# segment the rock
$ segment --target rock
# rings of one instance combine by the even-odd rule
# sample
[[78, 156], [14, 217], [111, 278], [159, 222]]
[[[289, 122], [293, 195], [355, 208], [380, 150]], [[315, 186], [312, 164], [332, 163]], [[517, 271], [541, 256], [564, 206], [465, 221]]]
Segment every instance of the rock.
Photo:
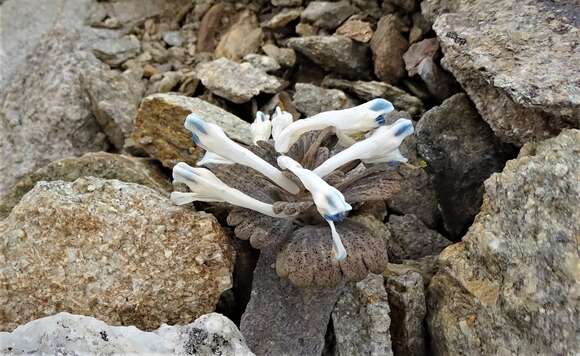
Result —
[[274, 59], [276, 62], [285, 67], [293, 67], [296, 61], [296, 56], [295, 51], [291, 48], [280, 48], [272, 44], [265, 44], [262, 48], [265, 54]]
[[112, 67], [117, 67], [129, 59], [137, 56], [141, 50], [141, 45], [138, 39], [134, 35], [130, 35], [119, 38], [107, 38], [94, 42], [92, 46], [93, 52], [97, 58], [106, 63]]
[[218, 2], [209, 9], [202, 18], [197, 35], [197, 51], [202, 52], [213, 52], [218, 42], [218, 36], [222, 28], [222, 20], [228, 13], [223, 2]]
[[324, 111], [344, 109], [346, 108], [355, 106], [356, 104], [345, 95], [342, 91], [335, 89], [327, 89], [315, 86], [315, 85], [304, 83], [296, 83], [295, 88], [295, 92], [293, 96], [293, 102], [297, 109], [307, 117], [312, 116]]
[[412, 13], [415, 9], [417, 5], [417, 1], [415, 0], [384, 0], [383, 5], [384, 8], [385, 4], [389, 4], [407, 13]]
[[[433, 19], [438, 13], [451, 12], [437, 17], [434, 28], [440, 40], [444, 55], [443, 66], [451, 72], [469, 95], [483, 118], [501, 139], [520, 146], [527, 142], [556, 135], [563, 127], [580, 127], [580, 93], [577, 89], [577, 69], [580, 65], [580, 58], [577, 54], [577, 40], [580, 34], [576, 19], [576, 4], [572, 2], [547, 3], [539, 0], [465, 1], [460, 0], [444, 2], [430, 0], [425, 2], [424, 14]], [[489, 11], [491, 5], [495, 11]]]
[[155, 82], [150, 86], [148, 90], [148, 94], [161, 93], [167, 93], [171, 91], [178, 86], [183, 77], [182, 73], [178, 71], [167, 71], [161, 75], [159, 80]]
[[426, 306], [424, 280], [420, 273], [416, 272], [411, 269], [402, 269], [399, 273], [389, 273], [385, 280], [385, 286], [389, 300], [391, 323], [390, 332], [391, 330], [392, 347], [395, 354], [400, 355], [420, 356], [429, 354], [427, 348], [428, 342], [428, 338], [424, 322], [427, 311]]
[[368, 43], [371, 39], [374, 32], [371, 27], [369, 23], [361, 20], [351, 18], [344, 23], [336, 30], [336, 34], [343, 35], [352, 39], [356, 41], [364, 43]]
[[349, 78], [359, 78], [364, 79], [370, 76], [369, 72], [370, 66], [368, 55], [368, 49], [365, 45], [353, 41], [347, 37], [341, 36], [308, 36], [310, 37], [292, 38], [288, 41], [289, 46], [293, 48], [317, 64], [326, 69], [343, 75]]
[[284, 84], [277, 78], [267, 74], [263, 71], [247, 63], [240, 64], [224, 58], [220, 58], [211, 62], [202, 63], [196, 67], [197, 75], [205, 86], [213, 93], [238, 104], [247, 102], [262, 92], [273, 94], [280, 90]]
[[302, 5], [303, 0], [271, 0], [272, 5], [274, 6], [287, 7], [294, 6], [298, 6]]
[[288, 25], [291, 22], [300, 18], [303, 8], [287, 8], [276, 14], [271, 18], [267, 21], [262, 24], [262, 27], [273, 29], [281, 29]]
[[143, 185], [163, 193], [171, 191], [172, 187], [168, 179], [161, 174], [158, 168], [149, 160], [102, 152], [85, 154], [81, 157], [70, 157], [54, 161], [34, 172], [24, 176], [4, 195], [0, 197], [0, 220], [6, 218], [12, 209], [21, 199], [30, 190], [40, 181], [52, 181], [59, 180], [71, 182], [82, 177], [91, 176], [108, 179], [114, 179]]
[[249, 11], [244, 11], [239, 14], [237, 19], [222, 37], [216, 48], [215, 53], [216, 57], [223, 57], [234, 60], [239, 60], [248, 54], [255, 53], [262, 43], [263, 34], [261, 28], [259, 27], [257, 18], [255, 14]]
[[319, 29], [316, 27], [310, 24], [306, 23], [298, 23], [296, 26], [295, 31], [297, 35], [304, 37], [317, 35]]
[[409, 34], [409, 43], [414, 43], [418, 41], [431, 30], [431, 23], [425, 19], [421, 12], [417, 12], [412, 15], [412, 22], [413, 24]]
[[276, 60], [268, 56], [261, 55], [255, 54], [250, 54], [244, 57], [244, 61], [250, 63], [254, 67], [259, 69], [265, 72], [273, 72], [278, 70], [282, 67], [276, 62]]
[[426, 85], [429, 93], [439, 100], [442, 101], [450, 97], [455, 93], [459, 91], [460, 87], [451, 75], [443, 70], [430, 58], [424, 58], [417, 68], [417, 73]]
[[383, 276], [370, 274], [367, 278], [346, 289], [339, 299], [332, 313], [332, 319], [336, 341], [336, 355], [393, 355], [389, 328], [391, 323], [390, 315], [389, 300], [383, 284]]
[[3, 252], [3, 267], [0, 273], [0, 330], [7, 330], [34, 319], [63, 311], [94, 316], [108, 323], [132, 325], [149, 330], [157, 328], [162, 323], [187, 323], [193, 318], [213, 310], [221, 293], [230, 287], [234, 256], [226, 234], [212, 215], [173, 205], [169, 199], [153, 189], [132, 183], [88, 177], [71, 182], [40, 182], [23, 197], [7, 218], [0, 223], [0, 248]]
[[419, 273], [423, 279], [423, 284], [426, 290], [433, 276], [437, 271], [438, 267], [437, 262], [439, 256], [431, 255], [415, 260], [404, 260], [399, 263], [389, 263], [383, 274], [384, 278], [389, 278], [393, 276], [397, 276], [411, 272]]
[[481, 206], [483, 191], [483, 181], [493, 173], [501, 170], [507, 158], [502, 148], [498, 143], [489, 127], [481, 119], [466, 94], [458, 94], [443, 102], [441, 106], [432, 109], [423, 115], [416, 128], [417, 145], [418, 151], [428, 163], [429, 170], [434, 174], [435, 188], [444, 225], [447, 231], [454, 237], [460, 237], [464, 233]]
[[433, 59], [437, 53], [439, 49], [439, 44], [437, 38], [429, 38], [416, 43], [412, 44], [407, 51], [403, 56], [405, 66], [409, 76], [417, 75], [417, 68], [422, 61], [427, 58]]
[[380, 80], [390, 84], [394, 84], [405, 75], [403, 56], [408, 47], [408, 43], [401, 33], [399, 28], [398, 19], [393, 15], [384, 15], [377, 24], [377, 28], [371, 40], [370, 45], [373, 55], [374, 71], [376, 75]]
[[[390, 215], [388, 225], [390, 232], [389, 247], [390, 245], [389, 261], [398, 262], [405, 259], [417, 259], [431, 255], [437, 255], [446, 247], [452, 243], [437, 232], [426, 227], [423, 222], [414, 215], [410, 214], [405, 216]], [[392, 245], [397, 245], [397, 248], [393, 248]], [[401, 253], [392, 253], [396, 251]]]
[[200, 317], [190, 324], [179, 326], [162, 325], [159, 329], [151, 332], [142, 331], [132, 326], [111, 326], [100, 320], [88, 316], [76, 315], [63, 312], [32, 321], [19, 327], [10, 333], [0, 333], [0, 352], [4, 355], [39, 354], [69, 355], [86, 354], [101, 356], [123, 354], [159, 354], [186, 355], [191, 354], [209, 356], [217, 354], [226, 356], [253, 355], [245, 344], [243, 337], [233, 322], [218, 313], [211, 313]]
[[87, 152], [105, 150], [108, 146], [106, 139], [92, 113], [89, 101], [86, 97], [81, 78], [89, 76], [99, 79], [108, 68], [97, 60], [91, 53], [80, 49], [80, 37], [78, 32], [59, 30], [43, 36], [40, 44], [18, 68], [0, 94], [0, 169], [2, 176], [0, 183], [0, 194], [17, 181], [18, 178], [54, 160]]
[[151, 156], [161, 161], [165, 166], [170, 168], [178, 162], [182, 161], [193, 164], [204, 154], [191, 142], [191, 133], [185, 129], [183, 125], [186, 116], [191, 113], [195, 113], [208, 122], [219, 125], [230, 138], [237, 141], [248, 145], [252, 143], [249, 124], [230, 113], [201, 99], [186, 97], [174, 94], [155, 94], [145, 98], [141, 104], [135, 122], [135, 126], [132, 136], [134, 141], [139, 145]]
[[143, 97], [145, 90], [145, 84], [131, 72], [129, 71], [122, 73], [112, 70], [106, 71], [88, 71], [81, 76], [82, 84], [86, 91], [91, 105], [91, 109], [97, 121], [109, 140], [118, 150], [122, 150], [133, 128], [133, 121], [136, 115], [139, 104]]
[[441, 355], [466, 354], [519, 354], [526, 355], [577, 354], [580, 319], [580, 305], [578, 301], [578, 244], [580, 212], [580, 187], [577, 178], [580, 174], [580, 163], [578, 159], [580, 136], [580, 130], [564, 130], [558, 137], [547, 140], [534, 146], [526, 145], [517, 159], [508, 162], [502, 173], [495, 174], [485, 182], [485, 194], [483, 206], [475, 221], [461, 243], [453, 245], [444, 250], [439, 259], [439, 270], [431, 281], [428, 296], [428, 323], [434, 353]]
[[162, 34], [162, 38], [165, 43], [170, 46], [175, 47], [180, 47], [183, 43], [184, 41], [179, 31], [167, 31]]
[[376, 81], [350, 81], [326, 77], [323, 81], [323, 86], [333, 88], [339, 89], [352, 94], [364, 101], [368, 101], [377, 98], [383, 98], [392, 102], [396, 109], [401, 111], [405, 111], [414, 117], [419, 117], [424, 111], [423, 102], [418, 98], [409, 94], [403, 90], [389, 84]]
[[355, 12], [357, 10], [347, 1], [343, 0], [338, 2], [320, 1], [311, 1], [302, 13], [301, 17], [304, 21], [313, 23], [313, 25], [330, 30], [334, 30], [336, 28]]

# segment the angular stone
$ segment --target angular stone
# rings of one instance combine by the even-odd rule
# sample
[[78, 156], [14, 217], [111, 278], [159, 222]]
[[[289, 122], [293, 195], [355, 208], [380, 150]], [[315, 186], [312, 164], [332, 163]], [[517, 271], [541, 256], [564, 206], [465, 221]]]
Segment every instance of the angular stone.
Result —
[[38, 354], [71, 355], [85, 354], [89, 355], [150, 354], [184, 355], [194, 353], [201, 356], [212, 356], [217, 354], [225, 356], [248, 356], [253, 354], [246, 346], [243, 337], [233, 322], [220, 314], [214, 313], [203, 315], [190, 324], [179, 326], [164, 325], [152, 332], [141, 331], [132, 326], [111, 326], [100, 320], [88, 316], [76, 315], [63, 312], [32, 321], [19, 327], [10, 333], [0, 332], [0, 352], [4, 355]]
[[222, 37], [216, 48], [215, 53], [216, 57], [223, 57], [234, 60], [239, 60], [248, 54], [255, 53], [262, 43], [263, 34], [261, 28], [259, 27], [257, 18], [255, 14], [249, 11], [244, 11], [239, 14], [237, 19]]
[[149, 330], [157, 328], [163, 323], [187, 323], [193, 318], [213, 310], [221, 293], [231, 287], [234, 254], [226, 235], [213, 215], [173, 205], [169, 199], [152, 189], [132, 183], [88, 177], [71, 182], [39, 182], [34, 189], [27, 193], [6, 219], [0, 222], [0, 247], [3, 252], [0, 274], [0, 329], [7, 330], [34, 319], [63, 311], [94, 316], [108, 323], [130, 325]]
[[311, 36], [300, 38], [292, 38], [288, 41], [288, 45], [325, 69], [341, 74], [349, 78], [358, 78], [365, 79], [370, 77], [369, 73], [370, 63], [368, 53], [368, 47], [363, 44], [352, 41], [350, 38], [342, 36]]
[[420, 356], [428, 354], [427, 350], [428, 338], [424, 322], [427, 313], [425, 295], [424, 280], [420, 273], [416, 272], [411, 269], [401, 269], [400, 273], [389, 273], [385, 278], [385, 287], [388, 295], [390, 308], [392, 348], [395, 354], [400, 355]]
[[298, 111], [302, 112], [307, 117], [312, 116], [324, 111], [344, 109], [346, 108], [355, 106], [356, 104], [345, 95], [341, 90], [333, 89], [326, 89], [311, 84], [303, 83], [296, 83], [295, 88], [295, 92], [293, 96], [293, 102]]
[[578, 89], [577, 70], [580, 66], [580, 57], [577, 51], [577, 40], [580, 34], [577, 22], [577, 3], [573, 1], [563, 1], [554, 3], [537, 0], [466, 1], [465, 0], [442, 1], [424, 1], [424, 14], [436, 21], [433, 27], [439, 37], [444, 54], [443, 64], [455, 77], [472, 99], [481, 115], [501, 139], [520, 146], [527, 142], [555, 135], [564, 127], [580, 127], [580, 93]]
[[417, 73], [421, 78], [425, 84], [430, 94], [440, 101], [442, 101], [450, 97], [455, 93], [460, 92], [460, 87], [453, 77], [438, 66], [432, 58], [424, 58], [417, 68]]
[[416, 135], [418, 143], [418, 152], [428, 163], [428, 168], [434, 175], [434, 182], [440, 209], [445, 228], [452, 236], [459, 237], [465, 232], [481, 205], [483, 192], [483, 182], [493, 173], [501, 170], [507, 158], [502, 146], [498, 143], [491, 130], [486, 123], [482, 121], [473, 105], [465, 94], [458, 94], [444, 101], [441, 106], [433, 108], [422, 117], [416, 128]]
[[286, 7], [293, 6], [298, 6], [302, 5], [303, 0], [271, 0], [272, 5], [275, 6], [282, 6]]
[[0, 183], [0, 194], [17, 181], [18, 178], [54, 160], [87, 152], [105, 150], [108, 146], [106, 139], [92, 113], [89, 101], [82, 85], [82, 78], [88, 76], [99, 79], [108, 69], [89, 52], [81, 50], [80, 35], [74, 31], [57, 30], [44, 36], [39, 45], [17, 69], [0, 94], [0, 169], [2, 176]]
[[202, 63], [196, 67], [197, 74], [205, 87], [215, 94], [238, 104], [247, 102], [262, 92], [273, 94], [280, 90], [284, 84], [279, 79], [264, 72], [248, 63], [244, 63], [240, 64], [224, 58], [220, 58], [211, 62]]
[[295, 51], [291, 48], [280, 48], [272, 44], [265, 44], [262, 48], [265, 54], [274, 59], [276, 62], [285, 67], [293, 67], [296, 61], [296, 56]]
[[186, 116], [193, 112], [208, 122], [219, 125], [231, 139], [249, 145], [252, 141], [248, 123], [220, 108], [198, 98], [192, 98], [174, 94], [155, 94], [145, 98], [140, 107], [135, 122], [135, 126], [132, 136], [135, 143], [142, 147], [149, 155], [159, 160], [167, 167], [172, 167], [177, 163], [182, 161], [192, 164], [202, 157], [202, 152], [194, 145], [191, 139], [191, 133], [185, 129], [183, 125]]
[[2, 196], [0, 196], [0, 220], [6, 218], [14, 206], [16, 206], [23, 196], [29, 191], [40, 181], [52, 181], [59, 180], [71, 182], [82, 177], [92, 176], [107, 179], [117, 179], [121, 181], [143, 185], [163, 193], [171, 191], [172, 186], [167, 178], [163, 176], [156, 165], [149, 160], [102, 152], [84, 154], [82, 157], [72, 157], [54, 161], [34, 172], [24, 176]]
[[564, 130], [559, 136], [533, 146], [526, 145], [517, 159], [508, 162], [502, 173], [495, 174], [485, 182], [486, 193], [481, 211], [462, 242], [451, 246], [444, 250], [439, 259], [439, 270], [431, 281], [428, 296], [428, 322], [433, 352], [440, 355], [477, 354], [565, 355], [577, 353], [580, 318], [580, 305], [578, 301], [578, 244], [580, 213], [580, 186], [577, 178], [580, 174], [580, 130]]
[[394, 15], [384, 15], [377, 24], [377, 28], [371, 40], [370, 45], [373, 55], [374, 71], [376, 75], [380, 80], [390, 84], [394, 84], [405, 75], [403, 56], [408, 47], [408, 42], [403, 36], [400, 31], [399, 19]]
[[386, 83], [375, 81], [351, 81], [326, 77], [322, 84], [326, 87], [339, 89], [356, 96], [362, 100], [367, 101], [377, 98], [383, 98], [392, 102], [396, 109], [400, 111], [405, 111], [414, 117], [419, 117], [424, 111], [423, 103], [420, 99], [392, 85]]
[[271, 72], [276, 71], [280, 69], [280, 65], [276, 61], [276, 60], [270, 57], [262, 55], [254, 54], [250, 54], [244, 57], [244, 61], [250, 63], [254, 67], [262, 70], [265, 72]]
[[351, 18], [344, 23], [336, 30], [336, 34], [343, 35], [352, 39], [356, 41], [364, 43], [368, 43], [371, 39], [374, 32], [371, 27], [369, 22]]
[[180, 32], [178, 31], [167, 31], [162, 34], [162, 38], [165, 43], [170, 46], [179, 47], [183, 44], [184, 40]]
[[336, 355], [393, 355], [389, 328], [391, 323], [389, 301], [387, 294], [383, 285], [383, 276], [370, 274], [367, 278], [346, 289], [337, 302], [332, 314], [332, 319], [336, 341]]
[[437, 53], [439, 49], [439, 43], [437, 38], [429, 38], [431, 39], [426, 39], [411, 45], [408, 49], [403, 56], [405, 66], [409, 76], [417, 75], [417, 68], [422, 61], [427, 58], [433, 59]]
[[209, 9], [204, 15], [200, 23], [200, 26], [198, 32], [196, 49], [200, 52], [213, 52], [218, 42], [218, 36], [221, 30], [223, 29], [222, 20], [228, 13], [226, 7], [223, 2], [218, 2]]
[[303, 8], [287, 8], [289, 9], [284, 9], [280, 12], [276, 14], [266, 22], [262, 23], [262, 27], [273, 29], [281, 29], [288, 25], [291, 22], [299, 18], [300, 18]]
[[389, 252], [389, 260], [395, 262], [399, 262], [406, 259], [417, 259], [431, 255], [437, 255], [446, 247], [452, 243], [437, 232], [426, 227], [421, 220], [414, 215], [410, 214], [405, 216], [390, 215], [388, 225], [391, 233], [389, 243], [390, 248]]
[[141, 45], [137, 37], [133, 35], [131, 35], [118, 38], [107, 38], [97, 41], [92, 44], [92, 48], [93, 52], [97, 58], [106, 63], [112, 67], [117, 67], [129, 59], [135, 57], [140, 53]]
[[301, 15], [302, 20], [313, 23], [313, 25], [330, 30], [334, 30], [336, 28], [355, 12], [356, 10], [349, 2], [344, 0], [339, 2], [319, 1], [311, 1]]
[[417, 12], [412, 15], [412, 21], [413, 25], [410, 31], [409, 36], [409, 43], [414, 43], [418, 41], [431, 30], [431, 23], [425, 19], [421, 12]]

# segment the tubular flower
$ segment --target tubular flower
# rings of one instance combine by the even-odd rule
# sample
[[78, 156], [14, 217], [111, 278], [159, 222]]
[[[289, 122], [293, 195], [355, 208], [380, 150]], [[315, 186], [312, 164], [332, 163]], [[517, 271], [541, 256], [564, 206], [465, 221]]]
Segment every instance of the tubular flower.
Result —
[[382, 99], [375, 99], [355, 107], [346, 109], [323, 112], [308, 118], [294, 122], [285, 128], [275, 139], [275, 150], [281, 153], [286, 153], [295, 142], [305, 133], [310, 131], [319, 130], [329, 127], [334, 127], [338, 137], [343, 144], [351, 144], [355, 141], [349, 136], [362, 132], [366, 132], [386, 124], [385, 114], [391, 112], [395, 109], [392, 104], [386, 100]]
[[258, 111], [255, 118], [254, 122], [250, 125], [250, 129], [252, 136], [254, 145], [261, 141], [267, 141], [270, 137], [271, 132], [272, 128], [272, 124], [270, 120], [270, 116], [265, 114], [260, 111]]
[[272, 137], [274, 141], [277, 141], [281, 132], [288, 126], [293, 123], [293, 119], [292, 114], [285, 111], [281, 110], [279, 106], [277, 106], [271, 120], [272, 126]]
[[210, 151], [206, 151], [204, 155], [201, 160], [196, 163], [197, 166], [201, 166], [211, 164], [234, 164], [234, 162], [228, 160]]

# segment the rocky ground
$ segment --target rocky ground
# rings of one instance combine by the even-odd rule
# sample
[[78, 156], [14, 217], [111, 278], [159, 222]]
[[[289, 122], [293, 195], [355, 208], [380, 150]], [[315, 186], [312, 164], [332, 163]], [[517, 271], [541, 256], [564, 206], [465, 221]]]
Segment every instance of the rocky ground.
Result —
[[[580, 226], [580, 49], [580, 8], [576, 1], [510, 0], [344, 0], [338, 1], [270, 0], [221, 1], [217, 0], [0, 0], [0, 172], [0, 353], [92, 354], [141, 353], [217, 355], [571, 355], [580, 353]], [[352, 107], [377, 97], [391, 101], [401, 116], [414, 120], [415, 132], [400, 149], [411, 164], [394, 167], [389, 176], [401, 188], [386, 200], [364, 205], [354, 218], [386, 244], [390, 264], [383, 273], [330, 289], [298, 288], [280, 280], [273, 271], [274, 249], [256, 250], [236, 237], [226, 218], [230, 208], [219, 203], [177, 207], [169, 200], [171, 168], [178, 162], [194, 163], [204, 155], [183, 126], [184, 117], [192, 112], [219, 126], [235, 141], [251, 145], [250, 125], [257, 111], [270, 112], [280, 105], [297, 120], [324, 111]]]

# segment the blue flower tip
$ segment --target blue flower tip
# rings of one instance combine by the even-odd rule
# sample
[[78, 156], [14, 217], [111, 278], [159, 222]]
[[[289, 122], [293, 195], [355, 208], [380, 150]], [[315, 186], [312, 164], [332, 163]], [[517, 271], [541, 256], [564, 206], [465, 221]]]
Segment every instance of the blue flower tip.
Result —
[[413, 134], [414, 130], [413, 126], [410, 120], [405, 120], [402, 122], [397, 123], [396, 131], [395, 132], [394, 136], [408, 135]]
[[195, 130], [200, 132], [204, 134], [208, 134], [207, 133], [205, 126], [205, 122], [200, 118], [194, 114], [192, 113], [187, 116], [185, 122], [185, 127], [189, 130], [191, 131]]
[[391, 102], [381, 98], [376, 98], [378, 99], [374, 99], [369, 102], [369, 109], [376, 112], [389, 112], [394, 110], [394, 107]]

